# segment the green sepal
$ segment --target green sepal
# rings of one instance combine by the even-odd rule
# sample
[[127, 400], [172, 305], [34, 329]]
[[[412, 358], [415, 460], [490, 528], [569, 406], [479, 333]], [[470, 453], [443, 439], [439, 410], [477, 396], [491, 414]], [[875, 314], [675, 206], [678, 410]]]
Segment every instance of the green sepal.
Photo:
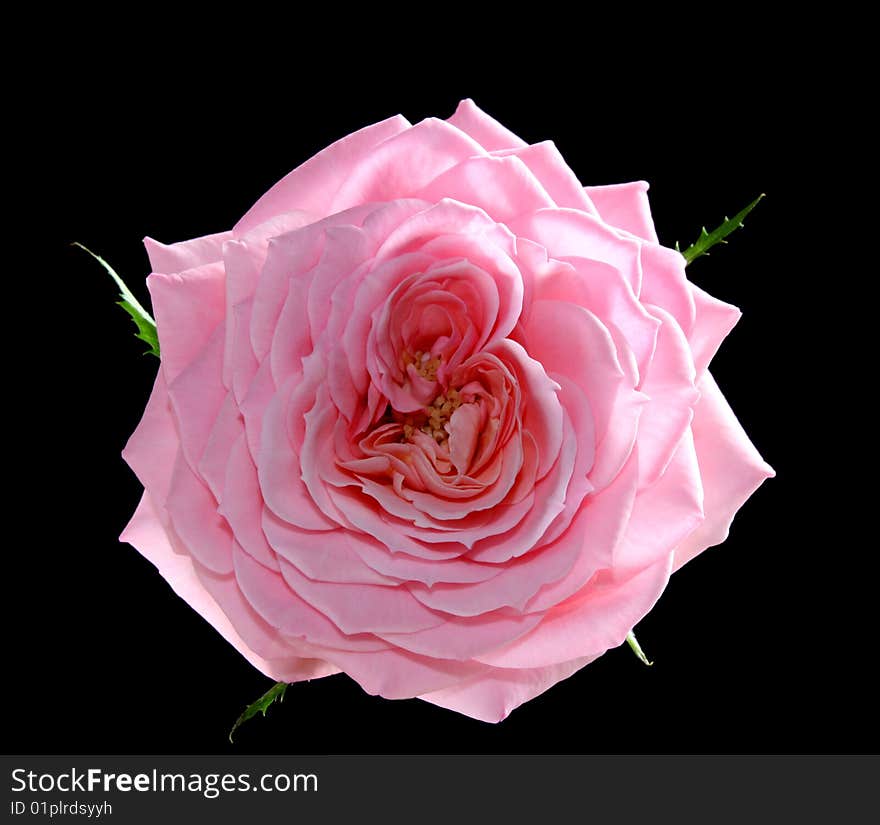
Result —
[[150, 348], [143, 354], [151, 354], [160, 357], [160, 352], [155, 320], [151, 316], [138, 301], [121, 278], [105, 260], [77, 241], [71, 245], [81, 248], [99, 262], [116, 283], [120, 291], [120, 300], [116, 303], [127, 312], [134, 322], [138, 331], [135, 337], [146, 343]]
[[229, 734], [229, 741], [233, 743], [233, 734], [242, 724], [257, 714], [261, 712], [265, 718], [268, 709], [276, 700], [281, 702], [288, 686], [286, 682], [278, 682], [257, 700], [248, 706], [235, 722]]
[[766, 195], [762, 193], [753, 201], [732, 218], [725, 217], [725, 221], [709, 233], [704, 226], [697, 241], [682, 252], [677, 241], [674, 248], [680, 252], [689, 264], [698, 257], [708, 253], [709, 249], [720, 243], [727, 243], [725, 238], [738, 228], [742, 227], [744, 219]]
[[626, 642], [640, 661], [647, 666], [652, 666], [653, 662], [649, 660], [643, 651], [633, 631], [630, 631], [626, 637]]

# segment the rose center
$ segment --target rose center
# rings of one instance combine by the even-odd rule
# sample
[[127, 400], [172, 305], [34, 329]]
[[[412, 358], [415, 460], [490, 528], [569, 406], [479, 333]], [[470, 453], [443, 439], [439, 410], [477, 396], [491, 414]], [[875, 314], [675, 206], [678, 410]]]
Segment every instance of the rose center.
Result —
[[445, 424], [451, 419], [452, 415], [462, 404], [463, 400], [458, 389], [450, 387], [446, 392], [439, 395], [435, 398], [432, 404], [424, 408], [423, 415], [407, 415], [403, 424], [403, 438], [408, 441], [412, 439], [413, 434], [418, 430], [430, 436], [439, 443], [445, 443], [448, 439], [448, 433], [445, 428]]

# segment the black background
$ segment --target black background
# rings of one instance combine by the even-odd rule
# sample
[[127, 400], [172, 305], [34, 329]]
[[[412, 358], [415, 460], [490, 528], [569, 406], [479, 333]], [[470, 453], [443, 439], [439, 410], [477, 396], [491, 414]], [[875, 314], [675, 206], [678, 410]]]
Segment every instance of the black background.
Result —
[[[746, 26], [724, 54], [667, 40], [646, 51], [613, 31], [620, 48], [596, 48], [604, 33], [586, 27], [582, 43], [563, 42], [539, 55], [513, 40], [491, 52], [467, 37], [427, 56], [397, 40], [392, 53], [362, 44], [355, 62], [341, 70], [335, 42], [298, 31], [289, 50], [238, 51], [245, 31], [198, 44], [168, 32], [146, 44], [120, 28], [98, 45], [81, 30], [53, 44], [51, 75], [23, 88], [25, 143], [9, 170], [24, 186], [25, 222], [36, 238], [7, 277], [20, 292], [7, 307], [7, 359], [23, 376], [7, 388], [16, 480], [7, 496], [9, 531], [5, 537], [5, 751], [21, 753], [432, 752], [866, 752], [878, 747], [869, 670], [874, 651], [867, 584], [876, 569], [876, 545], [860, 534], [845, 436], [869, 420], [863, 388], [843, 378], [857, 346], [847, 325], [854, 291], [839, 288], [860, 264], [835, 257], [844, 240], [826, 227], [844, 173], [838, 96], [817, 81], [812, 60], [781, 53], [778, 39]], [[646, 179], [661, 243], [688, 242], [765, 191], [768, 196], [729, 245], [692, 264], [689, 277], [713, 294], [740, 307], [745, 315], [713, 363], [713, 373], [757, 447], [777, 471], [738, 514], [729, 539], [680, 570], [637, 634], [655, 665], [647, 669], [625, 648], [614, 650], [493, 727], [415, 700], [392, 702], [366, 695], [344, 675], [292, 686], [284, 703], [241, 729], [233, 747], [225, 738], [233, 719], [270, 684], [172, 591], [148, 562], [117, 538], [139, 498], [140, 486], [119, 455], [144, 406], [158, 362], [143, 355], [105, 273], [70, 242], [79, 240], [109, 260], [145, 301], [143, 235], [171, 242], [226, 229], [275, 181], [331, 141], [399, 111], [414, 122], [426, 116], [446, 117], [467, 96], [529, 142], [552, 139], [585, 185]], [[543, 32], [518, 32], [533, 44]]]

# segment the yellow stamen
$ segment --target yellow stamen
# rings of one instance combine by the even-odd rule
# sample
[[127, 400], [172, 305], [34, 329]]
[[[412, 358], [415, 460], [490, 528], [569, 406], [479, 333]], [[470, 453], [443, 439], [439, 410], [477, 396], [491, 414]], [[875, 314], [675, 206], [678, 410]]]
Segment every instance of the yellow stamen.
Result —
[[459, 391], [451, 387], [446, 393], [437, 396], [431, 406], [425, 407], [425, 413], [428, 417], [428, 421], [420, 428], [422, 432], [432, 437], [439, 443], [443, 443], [448, 440], [448, 434], [445, 428], [446, 423], [451, 419], [452, 415], [462, 403]]
[[442, 361], [442, 356], [436, 356], [432, 357], [430, 352], [424, 352], [419, 350], [412, 354], [408, 352], [404, 352], [402, 358], [404, 371], [411, 364], [415, 367], [416, 371], [423, 377], [430, 381], [435, 381], [439, 367]]

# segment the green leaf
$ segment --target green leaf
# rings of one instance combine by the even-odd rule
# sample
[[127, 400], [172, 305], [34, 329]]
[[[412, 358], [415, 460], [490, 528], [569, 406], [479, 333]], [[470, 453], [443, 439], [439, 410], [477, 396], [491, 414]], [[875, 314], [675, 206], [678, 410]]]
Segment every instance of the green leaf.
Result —
[[[708, 253], [709, 249], [720, 243], [727, 243], [725, 238], [738, 228], [742, 227], [744, 219], [766, 195], [762, 193], [753, 201], [732, 218], [725, 217], [725, 221], [710, 233], [703, 227], [700, 235], [697, 240], [681, 253], [689, 264], [698, 257]], [[675, 250], [681, 252], [678, 242], [676, 242]]]
[[77, 241], [71, 245], [81, 248], [101, 264], [114, 280], [119, 288], [121, 300], [117, 302], [131, 317], [138, 329], [136, 337], [146, 343], [150, 347], [144, 354], [152, 354], [160, 358], [160, 353], [155, 321], [134, 296], [121, 278], [105, 260]]
[[635, 636], [634, 632], [630, 631], [626, 636], [626, 640], [632, 650], [640, 661], [647, 666], [653, 665], [652, 661], [648, 660]]
[[245, 709], [235, 722], [229, 734], [229, 740], [233, 743], [233, 734], [243, 723], [253, 717], [260, 712], [265, 716], [269, 707], [276, 701], [281, 701], [289, 684], [282, 682], [278, 682], [263, 695]]

